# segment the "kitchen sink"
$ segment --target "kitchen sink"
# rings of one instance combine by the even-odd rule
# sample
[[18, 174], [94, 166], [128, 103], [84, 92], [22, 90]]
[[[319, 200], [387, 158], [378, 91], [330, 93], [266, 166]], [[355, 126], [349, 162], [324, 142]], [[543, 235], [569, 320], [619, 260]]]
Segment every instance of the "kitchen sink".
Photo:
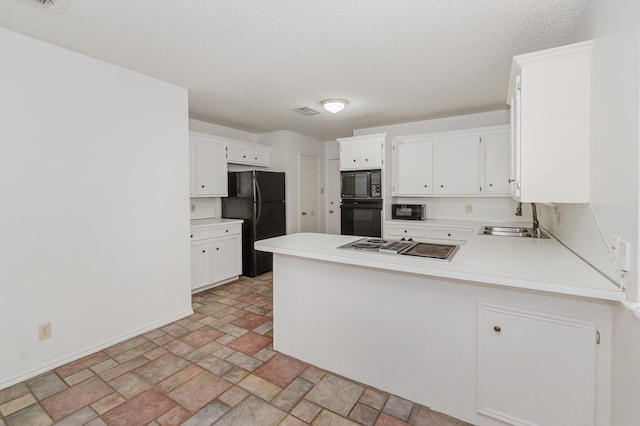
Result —
[[541, 238], [548, 239], [549, 237], [544, 231], [540, 230], [540, 237], [536, 236], [532, 228], [517, 227], [499, 226], [484, 226], [480, 228], [479, 235], [506, 236], [510, 237], [533, 238]]

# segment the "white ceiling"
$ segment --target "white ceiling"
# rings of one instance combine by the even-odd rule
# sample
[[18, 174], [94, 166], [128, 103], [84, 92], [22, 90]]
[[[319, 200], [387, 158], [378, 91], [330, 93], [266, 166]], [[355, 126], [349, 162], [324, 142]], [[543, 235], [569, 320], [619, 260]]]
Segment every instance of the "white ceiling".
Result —
[[[189, 117], [255, 133], [287, 129], [323, 140], [352, 135], [352, 130], [504, 108], [511, 58], [515, 55], [565, 44], [587, 0], [186, 0], [59, 0], [46, 11], [33, 0], [1, 0], [0, 5], [0, 26], [187, 88], [189, 92]], [[322, 110], [320, 101], [327, 98], [348, 98], [348, 107], [336, 116]], [[295, 110], [307, 106], [322, 113], [307, 117]]]

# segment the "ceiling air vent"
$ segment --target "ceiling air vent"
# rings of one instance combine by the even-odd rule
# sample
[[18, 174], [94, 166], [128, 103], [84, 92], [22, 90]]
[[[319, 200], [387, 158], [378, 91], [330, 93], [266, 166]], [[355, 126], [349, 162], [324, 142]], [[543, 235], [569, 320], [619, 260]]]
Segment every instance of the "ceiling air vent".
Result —
[[19, 0], [20, 2], [25, 3], [40, 9], [45, 10], [52, 13], [61, 13], [66, 11], [69, 2], [64, 0]]
[[300, 107], [302, 108], [297, 108], [296, 111], [309, 116], [319, 114], [319, 112], [312, 109], [308, 107]]

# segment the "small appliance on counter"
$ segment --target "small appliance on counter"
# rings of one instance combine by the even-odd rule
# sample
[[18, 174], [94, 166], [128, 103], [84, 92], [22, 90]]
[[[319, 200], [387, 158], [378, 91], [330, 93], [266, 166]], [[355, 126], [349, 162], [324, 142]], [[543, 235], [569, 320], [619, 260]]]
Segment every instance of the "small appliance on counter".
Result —
[[392, 204], [392, 219], [405, 220], [426, 220], [426, 204]]

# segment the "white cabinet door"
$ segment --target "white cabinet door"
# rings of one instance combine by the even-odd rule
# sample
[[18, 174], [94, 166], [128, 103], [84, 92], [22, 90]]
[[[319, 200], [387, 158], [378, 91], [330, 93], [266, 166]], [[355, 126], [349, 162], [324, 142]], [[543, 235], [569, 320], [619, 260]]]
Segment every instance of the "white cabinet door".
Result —
[[234, 236], [210, 239], [210, 249], [212, 253], [211, 261], [212, 263], [212, 278], [211, 282], [216, 282], [242, 274], [241, 253], [241, 239], [239, 235]]
[[213, 139], [191, 135], [190, 140], [191, 178], [192, 178], [190, 196], [199, 197], [214, 197], [227, 196], [227, 175], [226, 152], [226, 145]]
[[513, 114], [515, 146], [519, 151], [516, 158], [520, 176], [516, 176], [520, 200], [528, 202], [567, 203], [587, 203], [589, 199], [589, 162], [591, 96], [591, 56], [592, 42], [588, 41], [514, 57], [510, 86], [507, 100], [515, 110]]
[[480, 193], [479, 171], [480, 161], [480, 146], [478, 134], [462, 134], [435, 138], [435, 195], [475, 195]]
[[433, 194], [433, 139], [427, 138], [396, 138], [392, 143], [392, 195], [397, 196], [421, 196]]
[[360, 166], [365, 169], [377, 169], [381, 168], [382, 164], [382, 145], [380, 141], [375, 140], [373, 141], [362, 142], [360, 145]]
[[508, 127], [501, 131], [482, 133], [481, 137], [483, 178], [482, 181], [482, 193], [486, 195], [509, 195], [510, 157], [510, 136]]
[[381, 169], [384, 161], [384, 150], [386, 134], [376, 134], [337, 139], [340, 144], [340, 166], [341, 170], [356, 170]]
[[360, 145], [356, 143], [341, 143], [340, 148], [340, 165], [342, 170], [355, 169], [360, 168]]
[[196, 241], [191, 243], [191, 287], [194, 289], [211, 283], [211, 268], [209, 244], [209, 240], [203, 240], [201, 241]]
[[247, 163], [249, 156], [249, 148], [243, 145], [235, 144], [229, 144], [228, 147], [227, 158], [227, 162], [232, 163]]
[[253, 164], [266, 167], [270, 167], [270, 154], [271, 150], [268, 148], [263, 148], [253, 147], [255, 148], [250, 148], [249, 153], [250, 159]]
[[582, 320], [502, 306], [481, 303], [479, 309], [478, 412], [514, 425], [548, 425], [581, 426], [594, 424], [595, 376], [595, 345], [596, 331], [594, 323]]

